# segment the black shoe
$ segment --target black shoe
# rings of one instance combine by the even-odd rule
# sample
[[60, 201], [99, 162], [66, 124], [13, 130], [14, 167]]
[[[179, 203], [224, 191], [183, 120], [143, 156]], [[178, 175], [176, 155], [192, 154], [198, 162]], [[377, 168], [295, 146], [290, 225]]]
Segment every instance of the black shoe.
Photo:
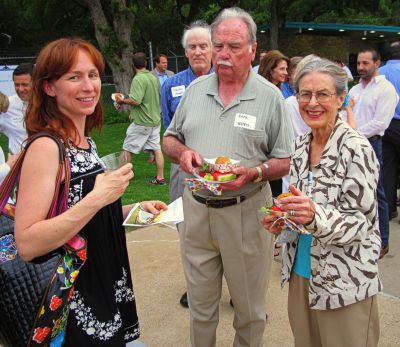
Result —
[[190, 307], [189, 306], [187, 296], [187, 292], [185, 292], [182, 296], [180, 300], [181, 307], [182, 306], [186, 308]]

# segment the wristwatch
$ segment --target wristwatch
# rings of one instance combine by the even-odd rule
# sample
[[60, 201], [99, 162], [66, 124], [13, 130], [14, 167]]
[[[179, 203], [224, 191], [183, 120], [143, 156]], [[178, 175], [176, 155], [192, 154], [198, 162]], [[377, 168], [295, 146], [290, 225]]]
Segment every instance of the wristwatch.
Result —
[[255, 183], [261, 182], [263, 177], [263, 173], [261, 167], [257, 166], [255, 167], [258, 173], [258, 177], [252, 181]]

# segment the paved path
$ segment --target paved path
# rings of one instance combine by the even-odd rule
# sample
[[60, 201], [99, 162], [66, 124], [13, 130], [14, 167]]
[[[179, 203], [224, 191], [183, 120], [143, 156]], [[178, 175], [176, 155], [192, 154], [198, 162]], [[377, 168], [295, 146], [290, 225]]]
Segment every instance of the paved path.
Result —
[[[148, 347], [189, 347], [189, 317], [188, 310], [182, 308], [179, 304], [179, 298], [185, 290], [185, 286], [179, 251], [179, 240], [175, 230], [165, 226], [144, 228], [133, 231], [128, 234], [128, 247], [142, 333], [140, 338]], [[391, 347], [400, 346], [400, 281], [399, 277], [400, 259], [400, 224], [395, 220], [391, 225], [391, 251], [381, 262], [380, 268], [385, 292], [379, 295], [379, 305], [381, 321], [381, 332], [380, 347]], [[279, 283], [279, 275], [280, 265], [277, 261], [273, 263], [272, 277], [267, 295], [267, 309], [269, 317], [265, 333], [265, 345], [269, 347], [280, 347], [293, 346], [293, 340], [288, 321], [286, 308], [287, 302], [287, 288], [281, 289]], [[217, 333], [217, 347], [224, 347], [232, 346], [234, 331], [232, 327], [233, 311], [229, 304], [229, 295], [226, 285], [224, 285], [220, 308], [220, 321]]]

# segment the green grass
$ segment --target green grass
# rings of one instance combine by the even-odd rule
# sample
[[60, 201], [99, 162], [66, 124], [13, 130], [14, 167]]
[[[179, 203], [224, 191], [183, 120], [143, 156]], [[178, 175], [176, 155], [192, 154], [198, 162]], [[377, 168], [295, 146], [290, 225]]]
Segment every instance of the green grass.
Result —
[[[167, 186], [154, 186], [146, 184], [146, 181], [155, 176], [156, 170], [155, 163], [146, 163], [149, 156], [147, 153], [141, 153], [133, 156], [132, 164], [133, 162], [135, 176], [129, 185], [123, 196], [123, 204], [129, 204], [137, 201], [150, 200], [161, 200], [168, 203], [169, 197], [169, 184], [170, 162], [168, 158], [165, 158], [164, 174], [167, 181]], [[126, 131], [129, 124], [128, 123], [106, 124], [100, 133], [95, 132], [91, 135], [97, 146], [100, 157], [101, 156], [121, 150]]]
[[[156, 171], [155, 163], [148, 164], [147, 160], [149, 156], [146, 152], [133, 156], [133, 161], [135, 176], [131, 181], [122, 198], [123, 204], [128, 204], [139, 201], [148, 200], [161, 200], [168, 203], [169, 199], [169, 186], [170, 162], [168, 158], [165, 158], [165, 164], [164, 171], [167, 182], [167, 186], [154, 186], [146, 184], [146, 181], [155, 175]], [[118, 123], [116, 124], [106, 124], [100, 133], [96, 131], [93, 132], [92, 136], [97, 146], [100, 157], [121, 150], [126, 131], [129, 123]], [[8, 139], [2, 134], [0, 134], [0, 145], [7, 156], [8, 143]]]

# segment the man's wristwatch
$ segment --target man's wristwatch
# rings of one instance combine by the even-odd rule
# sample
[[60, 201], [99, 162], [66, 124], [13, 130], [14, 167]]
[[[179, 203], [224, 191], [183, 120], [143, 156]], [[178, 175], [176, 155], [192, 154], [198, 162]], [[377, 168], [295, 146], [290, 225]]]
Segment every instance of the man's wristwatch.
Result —
[[255, 167], [258, 173], [258, 177], [252, 181], [255, 183], [261, 182], [263, 177], [263, 173], [261, 167], [257, 166]]

